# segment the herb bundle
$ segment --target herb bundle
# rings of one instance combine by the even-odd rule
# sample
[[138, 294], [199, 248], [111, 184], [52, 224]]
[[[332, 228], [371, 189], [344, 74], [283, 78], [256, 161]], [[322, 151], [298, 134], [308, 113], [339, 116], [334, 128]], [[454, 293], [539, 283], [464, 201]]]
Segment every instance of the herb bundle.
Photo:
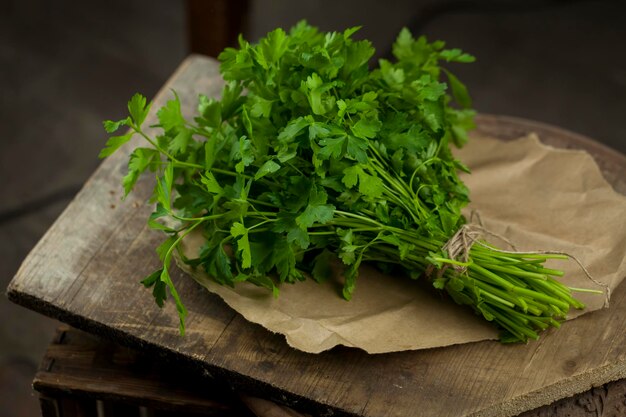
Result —
[[152, 289], [157, 305], [162, 306], [169, 290], [179, 312], [182, 333], [186, 311], [169, 275], [172, 257], [183, 239], [194, 230], [203, 232], [206, 242], [197, 258], [182, 261], [204, 270], [218, 283], [231, 286], [246, 281], [277, 293], [280, 284], [300, 281], [309, 276], [318, 281], [326, 279], [334, 261], [344, 264], [343, 296], [349, 300], [355, 291], [360, 263], [372, 262], [385, 271], [399, 271], [414, 279], [423, 277], [460, 304], [467, 305], [503, 330], [502, 341], [524, 341], [538, 338], [538, 331], [558, 325], [571, 307], [584, 308], [571, 296], [570, 289], [554, 279], [563, 273], [543, 266], [547, 258], [567, 258], [562, 255], [503, 252], [483, 241], [450, 251], [452, 239], [467, 238], [461, 209], [469, 202], [468, 191], [456, 173], [468, 169], [451, 155], [449, 145], [463, 146], [474, 117], [466, 87], [440, 63], [471, 63], [475, 58], [457, 49], [446, 49], [443, 42], [428, 43], [424, 37], [415, 40], [408, 30], [403, 30], [392, 47], [396, 61], [380, 60], [378, 67], [370, 71], [368, 64], [375, 51], [369, 41], [352, 39], [357, 27], [338, 33], [323, 33], [301, 21], [287, 33], [278, 28], [253, 45], [240, 38], [238, 49], [228, 48], [219, 56], [221, 73], [226, 83], [220, 101], [200, 95], [197, 118], [184, 119], [177, 95], [157, 112], [161, 133], [150, 137], [142, 127], [150, 108], [143, 96], [135, 95], [128, 104], [129, 118], [104, 123], [109, 134], [124, 126], [131, 128], [127, 134], [110, 138], [100, 157], [108, 156], [137, 134], [151, 145], [133, 150], [123, 184], [127, 195], [145, 170], [157, 172], [153, 200], [157, 204], [148, 225], [169, 235], [156, 251], [164, 265], [141, 282]]

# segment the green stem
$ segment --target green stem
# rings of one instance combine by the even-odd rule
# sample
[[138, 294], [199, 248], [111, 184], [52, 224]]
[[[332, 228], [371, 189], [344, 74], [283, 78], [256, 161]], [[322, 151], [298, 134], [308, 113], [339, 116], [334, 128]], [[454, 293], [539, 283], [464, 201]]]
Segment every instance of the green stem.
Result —
[[136, 127], [132, 128], [145, 139], [157, 150], [164, 155], [173, 162], [178, 165], [191, 168], [200, 169], [204, 169], [205, 167], [201, 165], [189, 163], [187, 162], [181, 161], [176, 158], [168, 152], [162, 148], [142, 131]]

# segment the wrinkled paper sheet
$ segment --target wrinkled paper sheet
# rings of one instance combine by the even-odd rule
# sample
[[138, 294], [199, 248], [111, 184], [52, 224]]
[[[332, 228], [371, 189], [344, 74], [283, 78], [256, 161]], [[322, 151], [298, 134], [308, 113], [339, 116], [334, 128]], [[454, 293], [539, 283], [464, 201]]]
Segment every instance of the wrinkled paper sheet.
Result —
[[[456, 153], [458, 158], [471, 168], [472, 174], [461, 177], [469, 188], [472, 201], [465, 214], [477, 210], [486, 228], [509, 239], [520, 250], [554, 250], [566, 252], [579, 258], [595, 279], [614, 289], [626, 275], [626, 197], [615, 192], [603, 177], [593, 158], [584, 151], [558, 149], [542, 144], [535, 134], [509, 142], [486, 138], [473, 138], [467, 146]], [[284, 335], [289, 345], [305, 352], [318, 353], [339, 345], [361, 348], [369, 353], [379, 353], [430, 348], [497, 338], [497, 332], [491, 324], [428, 287], [427, 283], [415, 281], [403, 276], [388, 276], [367, 265], [361, 268], [353, 298], [349, 303], [341, 297], [341, 278], [335, 277], [320, 285], [311, 279], [292, 285], [286, 284], [280, 287], [280, 296], [275, 298], [266, 290], [243, 282], [234, 288], [218, 285], [201, 271], [182, 265], [183, 269], [208, 290], [219, 295], [231, 307], [252, 322], [260, 324], [270, 331]], [[574, 261], [549, 260], [549, 267], [562, 269], [567, 273], [561, 281], [572, 287], [602, 289], [588, 279]], [[604, 295], [576, 293], [576, 297], [588, 305], [584, 311], [571, 310], [569, 319], [602, 308], [605, 300]], [[185, 240], [183, 249], [187, 257], [196, 257], [204, 238], [199, 234], [191, 234]], [[491, 242], [504, 249], [508, 249], [505, 244], [490, 237]]]

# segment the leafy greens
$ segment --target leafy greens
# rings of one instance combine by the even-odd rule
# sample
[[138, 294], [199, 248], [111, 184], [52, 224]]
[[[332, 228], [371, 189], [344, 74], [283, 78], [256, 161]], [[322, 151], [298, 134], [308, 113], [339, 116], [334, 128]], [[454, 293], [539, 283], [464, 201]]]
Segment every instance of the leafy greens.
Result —
[[[358, 27], [326, 34], [302, 21], [288, 32], [276, 29], [254, 45], [240, 37], [238, 48], [227, 48], [219, 57], [225, 85], [220, 101], [200, 94], [195, 119], [184, 118], [178, 95], [157, 111], [161, 133], [150, 137], [142, 127], [151, 106], [139, 93], [128, 102], [129, 118], [104, 123], [109, 134], [127, 126], [130, 133], [110, 138], [100, 156], [107, 157], [136, 134], [141, 136], [152, 146], [133, 150], [122, 185], [127, 195], [145, 170], [157, 172], [153, 198], [157, 205], [148, 225], [166, 233], [168, 237], [156, 250], [164, 266], [141, 281], [152, 289], [157, 305], [162, 306], [168, 290], [176, 304], [183, 333], [185, 309], [169, 275], [172, 257], [183, 239], [194, 230], [200, 230], [207, 240], [198, 258], [183, 261], [204, 270], [218, 283], [232, 286], [244, 280], [277, 293], [280, 284], [301, 281], [309, 275], [319, 281], [326, 279], [331, 264], [339, 260], [345, 266], [343, 296], [348, 300], [355, 294], [360, 263], [372, 262], [384, 270], [398, 269], [415, 279], [425, 274], [435, 287], [448, 293], [455, 302], [467, 305], [503, 330], [503, 341], [522, 341], [538, 337], [537, 331], [558, 325], [570, 307], [583, 308], [566, 287], [553, 279], [561, 273], [541, 266], [546, 259], [559, 255], [503, 254], [485, 243], [470, 247], [468, 259], [457, 259], [444, 249], [447, 241], [466, 223], [460, 211], [469, 202], [468, 191], [456, 173], [468, 169], [451, 155], [450, 144], [461, 147], [467, 140], [467, 131], [473, 127], [474, 113], [466, 87], [441, 63], [471, 63], [475, 58], [457, 49], [446, 49], [443, 41], [428, 43], [425, 37], [415, 39], [407, 29], [402, 30], [392, 48], [396, 61], [381, 60], [373, 71], [367, 66], [375, 52], [369, 41], [352, 39]], [[159, 221], [160, 217], [177, 221], [176, 226]]]

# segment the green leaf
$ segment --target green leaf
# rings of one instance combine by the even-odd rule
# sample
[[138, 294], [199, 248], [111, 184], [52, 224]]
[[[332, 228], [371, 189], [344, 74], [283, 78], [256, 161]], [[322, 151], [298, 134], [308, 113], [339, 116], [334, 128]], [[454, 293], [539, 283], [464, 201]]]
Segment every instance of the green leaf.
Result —
[[275, 266], [276, 270], [279, 275], [280, 282], [294, 282], [303, 278], [301, 273], [296, 269], [296, 258], [291, 243], [282, 239], [277, 239], [274, 244], [272, 254], [272, 262]]
[[337, 256], [330, 251], [325, 249], [317, 255], [314, 261], [314, 265], [311, 272], [312, 277], [319, 283], [323, 282], [333, 275], [333, 263], [337, 260]]
[[298, 117], [298, 118], [291, 120], [283, 129], [278, 136], [278, 140], [281, 142], [286, 143], [292, 142], [295, 138], [303, 129], [309, 125], [309, 121], [302, 117]]
[[441, 290], [445, 289], [445, 284], [446, 286], [447, 279], [443, 278], [437, 278], [432, 281], [432, 283], [433, 287], [437, 289]]
[[230, 257], [226, 253], [222, 245], [218, 244], [201, 255], [202, 259], [203, 259], [202, 264], [207, 274], [213, 278], [219, 283], [224, 285], [232, 283], [233, 277]]
[[330, 130], [325, 124], [318, 122], [314, 122], [310, 124], [309, 129], [309, 139], [311, 140], [316, 139], [320, 139], [328, 136], [330, 132]]
[[470, 63], [476, 60], [471, 54], [464, 53], [459, 49], [454, 49], [441, 51], [439, 56], [449, 62]]
[[313, 114], [318, 115], [323, 115], [334, 108], [336, 99], [327, 93], [335, 85], [332, 83], [325, 83], [317, 73], [313, 73], [305, 79], [307, 80], [302, 82], [301, 89], [307, 96]]
[[301, 215], [296, 218], [296, 223], [302, 228], [307, 228], [311, 226], [316, 223], [324, 224], [330, 221], [333, 217], [335, 206], [328, 204], [326, 205], [308, 205], [305, 210]]
[[152, 103], [146, 105], [147, 101], [145, 97], [140, 94], [136, 93], [130, 100], [128, 103], [128, 109], [131, 117], [135, 125], [140, 128], [148, 114]]
[[[154, 285], [152, 293], [155, 300], [155, 303], [161, 308], [162, 308], [167, 297], [166, 291], [167, 285], [163, 281], [159, 280], [154, 283]], [[161, 274], [163, 273], [162, 271]]]
[[266, 35], [264, 39], [260, 43], [260, 53], [256, 55], [260, 64], [267, 69], [272, 64], [277, 63], [287, 50], [288, 40], [286, 35], [283, 29], [278, 28]]
[[446, 87], [447, 87], [445, 83], [440, 83], [436, 81], [432, 81], [429, 76], [424, 76], [418, 84], [419, 88], [417, 96], [420, 100], [427, 100], [435, 102], [439, 100], [445, 93]]
[[379, 120], [371, 119], [367, 119], [361, 118], [355, 125], [351, 126], [351, 130], [354, 135], [359, 138], [370, 139], [376, 137], [377, 134], [382, 126], [382, 124]]
[[358, 31], [363, 27], [361, 26], [353, 26], [355, 27], [348, 28], [344, 30], [343, 35], [344, 40], [347, 40], [352, 37], [352, 35]]
[[308, 233], [299, 226], [296, 222], [297, 214], [283, 211], [278, 213], [276, 222], [274, 222], [272, 230], [277, 233], [286, 233], [287, 237], [287, 243], [295, 243], [304, 250], [309, 246], [310, 242]]
[[173, 245], [177, 242], [177, 236], [174, 235], [169, 237], [164, 241], [157, 247], [156, 252], [158, 254], [159, 258], [162, 262], [165, 262], [167, 258], [171, 256], [170, 254], [173, 249]]
[[185, 128], [181, 128], [174, 138], [169, 142], [168, 147], [169, 152], [174, 155], [178, 155], [186, 152], [188, 146], [192, 136], [192, 131]]
[[157, 305], [162, 308], [167, 297], [166, 288], [169, 288], [171, 296], [174, 298], [180, 321], [180, 331], [181, 335], [184, 335], [184, 320], [187, 314], [187, 310], [182, 303], [179, 296], [169, 275], [167, 268], [165, 267], [156, 271], [144, 278], [141, 282], [146, 288], [154, 287], [152, 293]]
[[332, 157], [333, 158], [338, 159], [342, 157], [344, 152], [344, 145], [346, 141], [347, 137], [343, 136], [344, 137], [322, 139], [319, 143], [322, 147], [318, 150], [318, 155], [322, 160], [326, 160]]
[[221, 187], [216, 179], [212, 173], [207, 170], [201, 177], [201, 181], [205, 186], [206, 190], [210, 193], [216, 195], [222, 195], [224, 192], [223, 188]]
[[216, 138], [214, 137], [205, 141], [204, 148], [205, 159], [204, 162], [204, 168], [209, 171], [213, 166], [216, 159]]
[[123, 178], [122, 182], [126, 196], [132, 191], [139, 177], [144, 171], [150, 167], [154, 171], [160, 161], [160, 155], [157, 150], [149, 148], [136, 148], [131, 154], [129, 159], [128, 172]]
[[243, 106], [242, 109], [241, 115], [241, 119], [248, 135], [249, 137], [253, 137], [253, 128], [252, 123], [247, 110], [246, 106]]
[[163, 176], [157, 179], [157, 201], [165, 208], [169, 211], [171, 208], [171, 193], [173, 182], [173, 174], [174, 166], [172, 162], [169, 162], [163, 172]]
[[198, 111], [201, 117], [201, 124], [213, 128], [217, 128], [221, 125], [222, 121], [222, 106], [220, 102], [214, 99], [210, 99], [206, 96], [201, 94], [199, 97]]
[[225, 202], [222, 207], [225, 209], [225, 213], [223, 215], [223, 220], [231, 220], [240, 219], [246, 216], [250, 205], [247, 201], [241, 199], [238, 199]]
[[368, 143], [366, 139], [349, 136], [347, 139], [346, 153], [354, 159], [363, 164], [367, 163], [368, 161], [367, 151], [368, 147]]
[[254, 162], [254, 155], [252, 149], [252, 145], [249, 139], [243, 136], [239, 139], [238, 147], [234, 148], [235, 154], [234, 159], [241, 161], [235, 165], [236, 172], [243, 173], [245, 168], [250, 165]]
[[310, 190], [309, 202], [305, 209], [295, 220], [296, 224], [302, 229], [306, 229], [316, 223], [324, 224], [332, 220], [335, 208], [332, 204], [325, 204], [327, 200], [327, 194], [323, 189], [319, 190], [314, 186]]
[[244, 100], [241, 96], [243, 89], [241, 83], [231, 82], [225, 85], [222, 92], [221, 100], [220, 104], [221, 108], [220, 115], [222, 120], [228, 120], [231, 116], [237, 112]]
[[127, 117], [127, 118], [117, 121], [115, 121], [107, 120], [103, 122], [104, 129], [105, 129], [107, 133], [113, 133], [123, 126], [131, 126], [131, 119]]
[[140, 283], [144, 285], [147, 289], [153, 286], [160, 278], [161, 272], [162, 274], [162, 269], [159, 269], [150, 274], [141, 280]]
[[250, 115], [256, 118], [264, 117], [265, 118], [269, 118], [271, 114], [272, 107], [273, 101], [265, 99], [261, 97], [254, 97], [252, 105], [250, 109]]
[[360, 68], [366, 67], [368, 62], [375, 53], [375, 50], [370, 42], [364, 40], [348, 44], [346, 48], [346, 60], [342, 69], [342, 74], [347, 77], [349, 77]]
[[247, 276], [247, 281], [258, 286], [268, 289], [272, 291], [274, 297], [278, 297], [278, 289], [270, 277], [260, 274], [253, 274]]
[[255, 175], [254, 179], [257, 180], [269, 174], [273, 173], [277, 171], [281, 168], [281, 166], [275, 162], [271, 160], [268, 160], [261, 166]]
[[132, 138], [134, 131], [125, 135], [119, 136], [114, 136], [109, 138], [105, 145], [105, 148], [101, 150], [99, 154], [99, 158], [103, 158], [107, 157], [111, 155], [118, 149]]
[[359, 165], [354, 165], [343, 170], [343, 174], [342, 183], [348, 188], [353, 188], [357, 183], [357, 178], [359, 185], [359, 192], [364, 195], [374, 199], [380, 198], [384, 191], [384, 184], [380, 178], [366, 173]]
[[343, 184], [348, 188], [353, 188], [357, 183], [359, 174], [363, 172], [362, 168], [357, 165], [353, 165], [343, 170], [344, 175], [342, 179]]
[[447, 75], [454, 99], [464, 108], [471, 108], [472, 104], [471, 98], [465, 85], [458, 80], [458, 78], [448, 71], [444, 69], [444, 71]]
[[181, 108], [180, 100], [175, 91], [174, 94], [175, 98], [173, 100], [169, 100], [164, 107], [163, 107], [157, 112], [157, 116], [160, 124], [162, 128], [166, 131], [176, 130], [180, 128], [185, 126], [185, 120], [182, 115]]
[[238, 222], [237, 222], [232, 225], [232, 226], [230, 230], [230, 234], [234, 237], [238, 237], [247, 234], [247, 230], [243, 224]]
[[[168, 288], [172, 297], [175, 301], [176, 308], [178, 312], [179, 318], [179, 333], [184, 336], [185, 330], [184, 320], [187, 314], [187, 311], [183, 304], [177, 291], [170, 277], [167, 267], [164, 267], [161, 274], [159, 283], [160, 282], [164, 283]], [[158, 295], [163, 301], [165, 298], [165, 292], [163, 288]], [[157, 300], [157, 296], [155, 293], [155, 300]]]
[[368, 174], [364, 173], [359, 174], [359, 192], [373, 199], [377, 199], [381, 197], [383, 193], [384, 189], [382, 180], [378, 177]]
[[242, 268], [249, 268], [251, 265], [251, 261], [252, 259], [250, 245], [248, 235], [248, 229], [241, 223], [237, 222], [232, 225], [230, 232], [231, 236], [238, 238], [237, 243], [237, 251], [241, 252], [242, 258]]
[[158, 222], [157, 219], [164, 217], [169, 215], [169, 213], [159, 202], [156, 206], [155, 210], [150, 216], [148, 221], [148, 225], [151, 229], [164, 231], [168, 233], [173, 233], [176, 231], [170, 227]]
[[444, 108], [442, 103], [438, 101], [430, 101], [426, 100], [420, 105], [420, 109], [421, 109], [424, 115], [424, 119], [428, 126], [434, 131], [438, 131], [444, 126], [445, 122], [445, 115]]
[[400, 60], [409, 59], [413, 54], [412, 47], [414, 43], [414, 39], [410, 31], [405, 27], [401, 29], [401, 30], [392, 48], [394, 56]]

